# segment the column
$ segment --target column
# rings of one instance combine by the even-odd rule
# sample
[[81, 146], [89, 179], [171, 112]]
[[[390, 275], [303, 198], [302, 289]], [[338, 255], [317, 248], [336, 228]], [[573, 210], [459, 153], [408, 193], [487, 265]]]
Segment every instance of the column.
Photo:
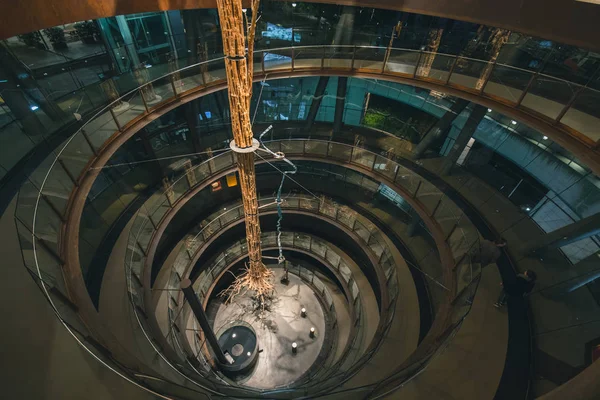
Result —
[[564, 227], [557, 229], [529, 242], [524, 245], [525, 253], [529, 254], [544, 250], [544, 249], [561, 247], [578, 241], [600, 233], [600, 213], [587, 217]]
[[140, 62], [134, 43], [132, 35], [124, 15], [120, 15], [115, 17], [120, 32], [124, 42], [125, 47], [127, 52], [130, 57], [132, 65], [134, 68], [139, 66]]
[[333, 130], [335, 133], [340, 132], [342, 127], [343, 121], [343, 116], [346, 97], [347, 87], [347, 77], [338, 77], [337, 91], [335, 109], [334, 117]]
[[192, 287], [192, 282], [188, 279], [184, 279], [180, 285], [184, 296], [187, 301], [203, 332], [208, 344], [219, 363], [227, 365], [229, 364], [218, 342], [218, 340], [208, 321], [206, 314]]
[[438, 140], [445, 136], [449, 133], [451, 124], [460, 113], [465, 109], [469, 102], [462, 99], [458, 99], [445, 114], [436, 122], [434, 126], [430, 128], [426, 134], [416, 147], [412, 156], [416, 159], [421, 158], [426, 151]]
[[317, 115], [329, 80], [329, 76], [321, 76], [319, 79], [309, 111], [306, 122], [306, 131], [309, 132], [312, 127]]
[[479, 124], [484, 117], [488, 109], [480, 105], [475, 105], [464, 126], [458, 135], [450, 151], [445, 157], [442, 165], [440, 175], [449, 175], [453, 167], [461, 155]]
[[335, 29], [335, 32], [333, 44], [336, 45], [343, 45], [352, 44], [352, 39], [355, 15], [355, 10], [354, 6], [343, 6], [342, 13]]
[[431, 71], [431, 68], [438, 50], [441, 40], [444, 29], [440, 28], [438, 29], [431, 29], [429, 33], [428, 38], [427, 44], [425, 47], [425, 53], [421, 53], [419, 63], [416, 74], [418, 76], [424, 77], [428, 77]]

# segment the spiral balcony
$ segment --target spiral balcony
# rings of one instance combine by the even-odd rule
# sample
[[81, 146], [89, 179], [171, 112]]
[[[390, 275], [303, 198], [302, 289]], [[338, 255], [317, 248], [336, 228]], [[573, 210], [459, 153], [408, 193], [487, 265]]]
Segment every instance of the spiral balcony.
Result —
[[[394, 45], [394, 36], [388, 46], [365, 44], [359, 31], [353, 33], [357, 43], [326, 44], [294, 25], [291, 29], [292, 46], [269, 46], [254, 53], [253, 129], [256, 137], [270, 129], [258, 151], [256, 165], [264, 262], [274, 271], [275, 302], [267, 314], [257, 314], [250, 296], [224, 303], [223, 292], [243, 269], [246, 253], [235, 153], [231, 151], [224, 59], [215, 53], [211, 59], [186, 56], [145, 65], [63, 94], [15, 87], [5, 94], [7, 107], [35, 97], [36, 104], [1, 129], [14, 141], [15, 154], [3, 168], [6, 194], [18, 188], [18, 197], [6, 210], [15, 213], [3, 254], [14, 263], [15, 251], [38, 287], [27, 292], [46, 298], [67, 347], [76, 344], [90, 364], [92, 378], [101, 375], [141, 398], [478, 398], [559, 398], [570, 389], [574, 398], [595, 398], [596, 316], [598, 160], [597, 70], [586, 69], [592, 54], [577, 60], [579, 71], [570, 75], [506, 58], [467, 56], [465, 44], [456, 53]], [[188, 281], [223, 349], [243, 365], [235, 374], [222, 368], [182, 288]], [[502, 283], [509, 287], [524, 270], [536, 270], [539, 280], [530, 296], [510, 299], [505, 310], [492, 306]], [[479, 264], [483, 243], [501, 237], [509, 244], [489, 266]], [[275, 196], [286, 166], [274, 154], [283, 154], [299, 171], [285, 180], [282, 201]], [[25, 132], [34, 145], [30, 150], [19, 142], [17, 131]], [[52, 64], [37, 71], [28, 66], [31, 76], [57, 72]], [[344, 27], [351, 9], [345, 6], [335, 31]], [[137, 43], [110, 50], [130, 56]], [[296, 46], [297, 33], [319, 40]], [[9, 70], [7, 44], [2, 50], [3, 68]], [[169, 36], [179, 51], [185, 37]], [[84, 64], [70, 60], [70, 75]], [[543, 63], [555, 67], [561, 63], [549, 56]], [[43, 138], [30, 134], [44, 127]], [[280, 250], [286, 262], [277, 264]]]

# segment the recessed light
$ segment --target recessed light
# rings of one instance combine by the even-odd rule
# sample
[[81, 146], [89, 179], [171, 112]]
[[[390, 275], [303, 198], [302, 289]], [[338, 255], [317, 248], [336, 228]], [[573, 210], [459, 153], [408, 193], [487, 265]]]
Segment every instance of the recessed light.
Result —
[[516, 125], [517, 123], [517, 121], [513, 120], [511, 122], [512, 125]]
[[488, 112], [492, 112], [493, 110], [490, 108], [487, 109]]
[[543, 138], [543, 140], [547, 140], [548, 138], [548, 137], [544, 135]]

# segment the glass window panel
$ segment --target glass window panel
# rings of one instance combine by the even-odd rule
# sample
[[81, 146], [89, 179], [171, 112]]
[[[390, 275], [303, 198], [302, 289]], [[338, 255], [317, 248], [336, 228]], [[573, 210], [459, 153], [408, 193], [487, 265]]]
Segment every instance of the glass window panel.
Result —
[[365, 166], [369, 169], [371, 169], [373, 165], [375, 158], [374, 154], [366, 150], [358, 148], [354, 148], [352, 157], [352, 161], [355, 163], [361, 164]]
[[557, 118], [564, 107], [571, 99], [579, 86], [571, 83], [543, 75], [540, 75], [535, 78], [521, 105], [553, 119]]
[[419, 77], [443, 82], [447, 81], [451, 69], [457, 57], [423, 52], [419, 62], [416, 75]]
[[460, 56], [455, 65], [454, 70], [450, 78], [450, 82], [451, 84], [475, 90], [481, 89], [483, 82], [482, 77], [486, 68], [489, 64], [486, 62], [461, 57]]
[[306, 141], [305, 150], [306, 154], [313, 154], [325, 156], [327, 154], [328, 146], [328, 142], [322, 141], [316, 141], [310, 140], [312, 141]]
[[489, 79], [484, 89], [485, 94], [503, 99], [510, 103], [516, 104], [519, 100], [523, 92], [527, 87], [530, 80], [533, 75], [533, 72], [518, 69], [507, 66], [496, 64], [490, 74]]
[[[123, 101], [122, 106], [113, 108], [113, 112], [119, 124], [122, 128], [126, 126], [136, 118], [145, 113], [145, 107], [142, 100], [142, 96], [139, 90], [133, 93], [124, 97], [122, 100]], [[125, 107], [125, 103], [127, 106]]]
[[329, 156], [339, 159], [344, 160], [349, 160], [350, 158], [351, 153], [352, 149], [351, 146], [345, 145], [344, 144], [330, 143], [329, 146]]
[[294, 49], [294, 69], [311, 68], [320, 68], [324, 53], [324, 48], [320, 46], [316, 46], [314, 47], [302, 47]]
[[572, 105], [561, 119], [561, 123], [572, 128], [586, 136], [596, 143], [600, 140], [600, 91], [589, 88], [585, 88], [580, 92]]
[[419, 58], [419, 51], [402, 50], [392, 49], [389, 57], [385, 67], [385, 71], [389, 73], [394, 73], [404, 75], [413, 75]]
[[375, 71], [380, 72], [383, 67], [383, 60], [385, 56], [386, 49], [379, 47], [368, 47], [364, 48], [356, 48], [354, 59], [354, 69], [358, 69]]
[[271, 71], [283, 69], [284, 70], [291, 69], [292, 65], [292, 49], [279, 49], [270, 51], [264, 53], [264, 65], [265, 71]]
[[353, 50], [353, 46], [343, 47], [331, 47], [325, 48], [325, 53], [323, 65], [326, 68], [351, 68], [352, 64]]

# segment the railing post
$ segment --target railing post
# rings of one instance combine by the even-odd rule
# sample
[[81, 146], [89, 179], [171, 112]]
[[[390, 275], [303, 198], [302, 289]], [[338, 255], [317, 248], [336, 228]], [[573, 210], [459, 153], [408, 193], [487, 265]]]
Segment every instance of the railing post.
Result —
[[139, 94], [142, 100], [145, 110], [146, 113], [149, 113], [149, 108], [147, 104], [146, 100], [141, 92], [141, 91], [138, 90], [138, 94]]
[[416, 78], [416, 76], [420, 63], [423, 52], [421, 49], [419, 52], [419, 56], [417, 62], [415, 66], [415, 69], [413, 73], [413, 78]]
[[65, 172], [72, 182], [75, 187], [79, 187], [77, 180], [75, 178], [72, 174], [66, 167], [62, 159], [60, 159], [59, 157], [58, 162], [61, 166]]
[[452, 228], [447, 236], [446, 235], [445, 242], [448, 242], [449, 239], [457, 228], [458, 226], [458, 222], [456, 222], [454, 226]]
[[109, 110], [111, 115], [112, 116], [119, 131], [122, 131], [122, 128], [118, 120], [117, 119], [113, 109], [110, 106]]
[[325, 58], [326, 46], [323, 46], [323, 50], [321, 62], [321, 69], [324, 69], [324, 62]]
[[138, 247], [142, 253], [144, 257], [147, 257], [146, 251], [145, 250], [141, 244], [140, 245], [139, 241], [136, 241], [136, 243]]
[[[292, 51], [291, 62], [291, 67], [292, 71], [294, 71], [295, 63], [295, 51], [293, 45], [291, 51]], [[294, 39], [293, 38], [293, 28], [292, 31], [292, 44]]]
[[421, 186], [422, 182], [423, 181], [419, 180], [417, 187], [415, 191], [415, 192], [412, 197], [415, 198], [416, 198], [418, 192]]
[[354, 66], [355, 60], [356, 50], [357, 46], [355, 44], [353, 47], [353, 51], [351, 65], [351, 70], [354, 70]]
[[585, 86], [581, 86], [574, 94], [571, 98], [563, 108], [556, 118], [554, 122], [554, 124], [558, 124], [560, 121], [571, 107], [577, 98], [580, 94], [585, 88]]
[[93, 146], [88, 136], [86, 131], [83, 129], [81, 129], [81, 133], [87, 143], [95, 156], [98, 156], [98, 154], [94, 147]]
[[53, 211], [57, 216], [60, 220], [60, 221], [64, 223], [65, 221], [65, 219], [62, 214], [50, 200], [49, 200], [45, 194], [40, 195], [43, 199]]
[[442, 201], [442, 198], [440, 198], [440, 199], [436, 205], [431, 215], [429, 216], [433, 218], [434, 218], [435, 214], [437, 211]]
[[456, 65], [458, 61], [459, 58], [460, 57], [456, 56], [452, 65], [449, 71], [449, 74], [446, 80], [445, 85], [449, 85], [450, 80], [453, 73]]
[[174, 75], [172, 74], [168, 76], [171, 84], [172, 90], [173, 88], [174, 95], [176, 98], [179, 97], [179, 96], [176, 89]]
[[515, 106], [515, 107], [519, 108], [523, 100], [533, 84], [534, 80], [536, 79], [539, 74], [539, 72], [535, 72], [531, 77], [527, 85], [521, 94]]

